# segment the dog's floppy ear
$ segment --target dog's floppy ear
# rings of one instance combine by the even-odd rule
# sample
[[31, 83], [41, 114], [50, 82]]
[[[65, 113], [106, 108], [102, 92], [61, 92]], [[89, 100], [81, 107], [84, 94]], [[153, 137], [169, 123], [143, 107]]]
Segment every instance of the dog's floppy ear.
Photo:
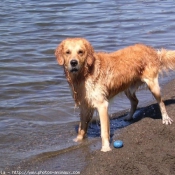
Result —
[[86, 41], [85, 45], [88, 52], [87, 61], [88, 66], [91, 66], [94, 62], [95, 58], [94, 57], [94, 50], [91, 44], [87, 41]]
[[63, 52], [63, 48], [64, 42], [61, 42], [60, 45], [59, 44], [55, 51], [55, 55], [57, 59], [59, 65], [63, 65], [64, 63]]

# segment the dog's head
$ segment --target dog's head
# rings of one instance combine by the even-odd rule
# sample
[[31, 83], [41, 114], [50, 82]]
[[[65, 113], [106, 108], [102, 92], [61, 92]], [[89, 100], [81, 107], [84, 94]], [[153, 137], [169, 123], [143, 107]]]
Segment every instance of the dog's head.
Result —
[[64, 66], [69, 72], [73, 74], [77, 74], [80, 70], [82, 70], [85, 65], [86, 67], [86, 65], [90, 67], [93, 64], [94, 60], [94, 52], [93, 48], [89, 42], [86, 39], [82, 38], [69, 38], [67, 39], [62, 41], [58, 47], [56, 48], [55, 55], [59, 64], [60, 65], [64, 65]]

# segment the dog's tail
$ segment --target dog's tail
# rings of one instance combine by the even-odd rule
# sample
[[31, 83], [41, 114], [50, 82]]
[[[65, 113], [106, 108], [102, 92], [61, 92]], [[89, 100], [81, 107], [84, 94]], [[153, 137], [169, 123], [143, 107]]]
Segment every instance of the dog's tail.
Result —
[[160, 49], [162, 50], [158, 50], [157, 53], [159, 57], [160, 61], [160, 69], [161, 73], [163, 71], [168, 72], [166, 71], [175, 69], [175, 50], [173, 51], [174, 50], [170, 50]]

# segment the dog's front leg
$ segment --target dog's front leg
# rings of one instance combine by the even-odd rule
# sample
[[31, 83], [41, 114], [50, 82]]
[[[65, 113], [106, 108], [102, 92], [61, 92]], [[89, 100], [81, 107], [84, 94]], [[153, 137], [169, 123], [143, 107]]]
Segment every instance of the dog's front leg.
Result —
[[102, 143], [102, 147], [101, 151], [106, 152], [111, 150], [110, 145], [110, 141], [109, 143], [110, 137], [110, 127], [108, 113], [108, 102], [106, 101], [103, 102], [97, 105], [98, 112], [99, 112], [101, 127], [101, 133]]
[[81, 106], [80, 109], [80, 121], [79, 125], [78, 134], [75, 140], [76, 141], [81, 141], [85, 136], [87, 132], [88, 126], [89, 123], [92, 118], [94, 110], [95, 109], [89, 108], [86, 106]]

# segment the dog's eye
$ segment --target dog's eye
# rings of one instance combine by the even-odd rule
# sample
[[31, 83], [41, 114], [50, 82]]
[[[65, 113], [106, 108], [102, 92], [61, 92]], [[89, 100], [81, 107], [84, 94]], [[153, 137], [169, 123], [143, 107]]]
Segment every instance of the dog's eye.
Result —
[[67, 50], [66, 53], [68, 55], [71, 53], [70, 50]]
[[79, 50], [78, 53], [80, 55], [82, 55], [84, 53], [83, 50]]

